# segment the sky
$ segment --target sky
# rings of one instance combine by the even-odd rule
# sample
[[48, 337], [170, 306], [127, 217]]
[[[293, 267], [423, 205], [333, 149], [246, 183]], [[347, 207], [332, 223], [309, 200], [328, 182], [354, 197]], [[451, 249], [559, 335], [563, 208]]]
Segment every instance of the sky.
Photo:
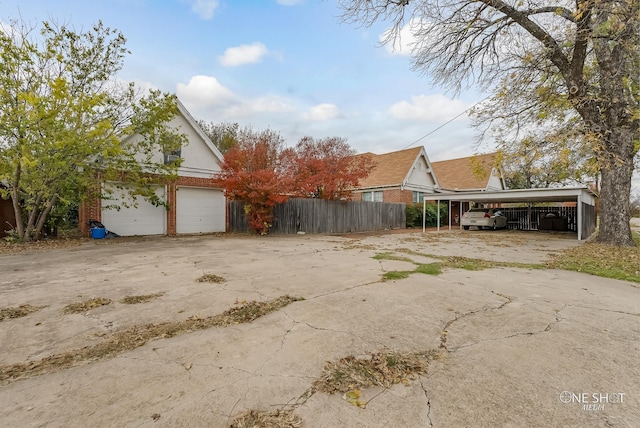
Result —
[[121, 31], [127, 39], [127, 48], [131, 51], [117, 79], [134, 82], [144, 88], [154, 88], [175, 94], [195, 118], [216, 123], [233, 122], [259, 130], [269, 129], [280, 132], [288, 146], [293, 146], [303, 136], [344, 138], [358, 152], [384, 153], [423, 145], [432, 161], [462, 157], [494, 151], [491, 142], [478, 143], [465, 111], [486, 96], [472, 90], [463, 92], [456, 97], [433, 85], [427, 76], [411, 69], [409, 50], [380, 45], [380, 38], [390, 23], [381, 23], [369, 28], [341, 22], [338, 0], [0, 0], [0, 21], [5, 22], [18, 18], [32, 24], [50, 20], [67, 24], [78, 30], [87, 30], [100, 20], [107, 26]]

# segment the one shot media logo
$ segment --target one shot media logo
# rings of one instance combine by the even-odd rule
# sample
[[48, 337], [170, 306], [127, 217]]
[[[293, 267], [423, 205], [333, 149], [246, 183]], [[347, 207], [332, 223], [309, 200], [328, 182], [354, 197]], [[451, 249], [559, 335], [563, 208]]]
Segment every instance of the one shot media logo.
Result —
[[612, 404], [616, 405], [624, 403], [625, 397], [625, 393], [619, 392], [612, 393], [598, 392], [581, 392], [577, 393], [568, 391], [562, 391], [559, 396], [560, 401], [565, 404], [577, 404], [581, 406], [582, 410], [591, 411], [597, 411], [604, 410], [606, 405]]

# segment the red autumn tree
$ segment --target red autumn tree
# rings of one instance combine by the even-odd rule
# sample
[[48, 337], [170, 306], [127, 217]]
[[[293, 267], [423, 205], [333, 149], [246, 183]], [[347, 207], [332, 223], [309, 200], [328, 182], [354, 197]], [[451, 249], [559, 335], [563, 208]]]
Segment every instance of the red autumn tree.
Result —
[[317, 140], [310, 137], [303, 137], [295, 148], [284, 148], [284, 142], [280, 134], [270, 130], [255, 132], [250, 129], [242, 129], [237, 134], [236, 144], [225, 153], [221, 171], [214, 180], [217, 186], [224, 189], [227, 198], [244, 202], [249, 225], [254, 230], [263, 235], [268, 233], [273, 219], [273, 209], [276, 204], [283, 203], [290, 197], [312, 197], [337, 200], [350, 197], [353, 188], [358, 186], [359, 179], [366, 177], [373, 164], [369, 156], [355, 156], [355, 153], [343, 139], [337, 137]]
[[290, 149], [288, 154], [289, 160], [288, 165], [295, 188], [294, 195], [301, 197], [310, 197], [331, 200], [347, 199], [351, 196], [353, 188], [357, 187], [360, 179], [365, 178], [373, 167], [371, 158], [366, 156], [355, 156], [356, 152], [347, 144], [345, 139], [336, 137], [321, 139], [314, 139], [310, 137], [302, 137], [294, 149]]
[[286, 169], [283, 165], [284, 142], [279, 133], [270, 130], [255, 132], [248, 128], [239, 131], [237, 137], [237, 144], [225, 153], [221, 172], [214, 180], [218, 186], [224, 189], [227, 197], [231, 200], [239, 200], [245, 202], [245, 209], [250, 227], [262, 235], [267, 234], [273, 218], [273, 208], [276, 204], [285, 202], [289, 198], [290, 180], [287, 174], [282, 174]]

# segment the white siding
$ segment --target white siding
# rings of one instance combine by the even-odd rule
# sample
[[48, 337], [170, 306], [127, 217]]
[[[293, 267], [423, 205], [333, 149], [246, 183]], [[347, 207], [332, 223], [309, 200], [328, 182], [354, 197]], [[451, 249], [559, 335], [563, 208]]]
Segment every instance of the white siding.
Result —
[[180, 132], [186, 135], [189, 141], [187, 145], [183, 147], [181, 155], [183, 161], [179, 170], [179, 175], [184, 176], [209, 176], [214, 172], [220, 171], [220, 164], [217, 158], [198, 133], [182, 115], [177, 115], [169, 124], [169, 126], [180, 129]]
[[435, 185], [435, 180], [433, 179], [432, 172], [428, 170], [428, 166], [426, 160], [423, 156], [420, 156], [418, 160], [414, 165], [409, 175], [406, 185], [415, 188], [420, 188], [424, 191], [432, 190]]
[[504, 190], [504, 189], [502, 181], [499, 176], [495, 173], [495, 169], [491, 174], [489, 178], [487, 186], [487, 190]]

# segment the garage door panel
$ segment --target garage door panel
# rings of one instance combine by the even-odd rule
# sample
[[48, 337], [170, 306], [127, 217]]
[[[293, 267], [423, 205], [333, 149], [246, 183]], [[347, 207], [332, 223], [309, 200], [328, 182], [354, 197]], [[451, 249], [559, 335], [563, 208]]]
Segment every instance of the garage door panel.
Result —
[[[120, 206], [120, 209], [102, 209], [102, 222], [108, 230], [123, 236], [146, 235], [161, 235], [166, 234], [166, 208], [163, 206], [155, 206], [140, 196], [136, 198], [134, 203], [128, 195], [126, 189], [117, 189], [115, 185], [107, 184], [104, 186], [113, 192], [110, 197], [115, 202], [125, 200], [128, 207]], [[163, 186], [154, 186], [156, 194], [163, 200], [165, 199], [165, 190]], [[110, 201], [106, 201], [109, 205], [113, 205]]]
[[176, 197], [176, 232], [180, 234], [224, 232], [226, 227], [225, 210], [225, 199], [221, 190], [204, 188], [182, 187], [178, 187]]

